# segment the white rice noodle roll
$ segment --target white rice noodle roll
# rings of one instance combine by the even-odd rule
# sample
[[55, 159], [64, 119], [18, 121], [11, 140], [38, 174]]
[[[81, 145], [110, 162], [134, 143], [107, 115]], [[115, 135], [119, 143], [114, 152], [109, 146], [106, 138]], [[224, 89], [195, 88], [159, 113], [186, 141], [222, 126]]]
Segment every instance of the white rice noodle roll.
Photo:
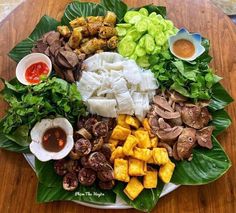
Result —
[[144, 91], [153, 90], [157, 89], [159, 85], [158, 84], [157, 80], [155, 78], [153, 73], [149, 70], [146, 70], [141, 73], [141, 78], [142, 80], [139, 85], [140, 87], [140, 91]]
[[120, 79], [114, 82], [113, 83], [112, 88], [113, 86], [113, 91], [115, 94], [119, 94], [128, 92], [127, 83], [123, 78], [120, 78]]
[[118, 105], [118, 114], [126, 114], [133, 115], [134, 113], [134, 104], [129, 92], [124, 92], [126, 93], [116, 94], [116, 97], [115, 95]]
[[141, 72], [141, 68], [132, 60], [128, 60], [130, 61], [125, 61], [124, 64], [123, 74], [125, 78], [129, 83], [133, 84], [137, 84], [141, 83], [142, 79], [142, 77], [140, 73]]
[[105, 117], [117, 117], [116, 109], [117, 103], [115, 99], [97, 98], [90, 98], [92, 99], [88, 99], [87, 102], [88, 109], [90, 112], [90, 113], [99, 115]]

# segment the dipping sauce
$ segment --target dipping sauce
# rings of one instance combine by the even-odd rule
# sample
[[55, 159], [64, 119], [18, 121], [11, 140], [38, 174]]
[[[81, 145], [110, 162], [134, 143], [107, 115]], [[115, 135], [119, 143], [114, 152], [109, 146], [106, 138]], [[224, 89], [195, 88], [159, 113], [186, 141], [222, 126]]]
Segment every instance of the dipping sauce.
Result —
[[176, 41], [175, 41], [173, 45], [173, 49], [174, 53], [180, 57], [184, 58], [188, 58], [194, 55], [195, 51], [195, 48], [192, 42], [188, 40], [184, 39], [180, 39]]
[[54, 127], [54, 128], [47, 129], [43, 136], [42, 140], [42, 144], [45, 150], [52, 152], [57, 152], [61, 151], [64, 147], [66, 143], [66, 139], [67, 137], [65, 132], [62, 128], [58, 127]]
[[49, 68], [46, 63], [42, 62], [39, 62], [35, 63], [29, 66], [26, 70], [25, 74], [25, 78], [29, 83], [36, 84], [40, 82], [40, 76], [44, 75], [48, 75], [49, 71]]

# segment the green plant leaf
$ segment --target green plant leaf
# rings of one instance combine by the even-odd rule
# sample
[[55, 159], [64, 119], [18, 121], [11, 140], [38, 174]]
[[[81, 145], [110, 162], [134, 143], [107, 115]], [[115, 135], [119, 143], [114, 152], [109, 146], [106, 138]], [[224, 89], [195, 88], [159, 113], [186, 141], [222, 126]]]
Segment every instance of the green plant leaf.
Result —
[[101, 0], [101, 3], [100, 3], [107, 11], [111, 11], [115, 13], [117, 16], [118, 23], [120, 23], [123, 19], [124, 16], [128, 9], [128, 7], [123, 1], [119, 0]]
[[171, 180], [172, 183], [184, 185], [198, 185], [207, 184], [214, 181], [223, 175], [230, 168], [231, 164], [230, 160], [217, 140], [214, 136], [212, 136], [213, 148], [209, 150], [205, 148], [195, 148], [193, 151], [193, 159], [190, 161], [175, 161], [176, 167], [174, 173]]
[[[78, 189], [72, 192], [67, 191], [63, 189], [62, 184], [62, 177], [58, 176], [55, 172], [53, 166], [53, 161], [44, 162], [38, 161], [40, 160], [35, 159], [35, 168], [40, 184], [39, 182], [37, 193], [37, 201], [40, 202], [46, 202], [58, 200], [76, 200], [94, 203], [100, 204], [98, 203], [114, 203], [116, 199], [116, 197], [115, 193], [111, 190], [107, 191], [99, 189], [96, 185], [90, 187], [86, 187], [81, 185], [79, 185]], [[80, 192], [80, 194], [76, 194], [75, 192]]]
[[97, 187], [93, 186], [87, 187], [80, 185], [75, 191], [71, 192], [67, 191], [63, 189], [62, 184], [58, 185], [55, 187], [48, 187], [41, 183], [38, 183], [37, 196], [37, 202], [48, 202], [62, 200], [73, 200], [87, 202], [95, 204], [101, 204], [103, 205], [108, 204], [115, 203], [116, 199], [116, 194], [111, 190], [107, 191], [101, 190]]
[[90, 16], [103, 16], [106, 14], [106, 10], [102, 5], [90, 2], [83, 2], [75, 1], [71, 3], [66, 7], [66, 8], [63, 16], [61, 20], [61, 22], [64, 26], [65, 25], [69, 26], [69, 22], [77, 17], [81, 17], [81, 16], [85, 17]]
[[213, 111], [211, 114], [213, 119], [212, 120], [209, 125], [211, 125], [215, 126], [215, 130], [213, 132], [214, 135], [216, 136], [220, 134], [222, 132], [229, 127], [232, 121], [230, 117], [226, 111], [222, 109], [222, 110]]
[[25, 56], [30, 53], [36, 41], [43, 36], [43, 34], [52, 30], [56, 30], [56, 28], [59, 24], [60, 23], [56, 20], [50, 17], [45, 15], [40, 20], [33, 31], [28, 38], [22, 41], [18, 44], [10, 51], [8, 55], [15, 61], [18, 62]]
[[159, 180], [158, 179], [158, 184], [157, 188], [153, 189], [144, 189], [138, 197], [134, 200], [133, 201], [129, 199], [123, 191], [127, 184], [120, 182], [117, 183], [115, 189], [114, 187], [114, 192], [123, 200], [134, 208], [140, 210], [140, 211], [149, 212], [155, 207], [157, 202], [158, 202], [159, 198], [164, 186], [164, 183]]
[[233, 99], [228, 93], [225, 89], [220, 83], [216, 83], [212, 88], [212, 100], [209, 106], [210, 109], [214, 111], [222, 109], [232, 102], [233, 102]]
[[[62, 182], [62, 177], [55, 174], [54, 168], [53, 161], [43, 162], [39, 161], [36, 157], [35, 159], [35, 166], [36, 174], [38, 178], [39, 182], [43, 183], [46, 187], [55, 187], [61, 184]], [[45, 175], [46, 174], [48, 175]]]

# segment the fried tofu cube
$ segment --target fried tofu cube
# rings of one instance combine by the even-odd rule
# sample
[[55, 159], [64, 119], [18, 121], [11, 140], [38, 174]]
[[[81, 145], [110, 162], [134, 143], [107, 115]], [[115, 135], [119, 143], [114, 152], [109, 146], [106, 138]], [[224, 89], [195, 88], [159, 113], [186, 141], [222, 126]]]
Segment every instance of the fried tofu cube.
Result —
[[69, 22], [70, 26], [73, 28], [80, 27], [78, 26], [83, 26], [87, 24], [87, 22], [84, 17], [77, 17], [77, 18]]
[[150, 125], [147, 118], [145, 118], [142, 122], [142, 124], [144, 128], [144, 129], [148, 131], [150, 137], [154, 137], [156, 136], [152, 133]]
[[137, 129], [139, 128], [140, 124], [139, 120], [136, 118], [129, 115], [127, 115], [125, 121], [127, 124]]
[[151, 156], [147, 162], [149, 164], [156, 164], [154, 161], [153, 156]]
[[130, 200], [134, 200], [142, 191], [144, 188], [142, 184], [136, 177], [132, 177], [124, 190], [124, 193], [128, 196]]
[[147, 171], [143, 179], [143, 182], [144, 188], [151, 189], [151, 188], [155, 188], [157, 187], [158, 179], [158, 172], [155, 170], [151, 171]]
[[147, 131], [145, 130], [137, 130], [135, 133], [135, 135], [137, 138], [139, 142], [138, 143], [138, 147], [143, 148], [149, 148], [151, 147], [151, 143], [149, 135]]
[[115, 159], [120, 158], [124, 158], [125, 156], [125, 154], [123, 152], [123, 148], [120, 146], [119, 146], [112, 152], [110, 160], [112, 163]]
[[165, 165], [161, 166], [159, 172], [159, 176], [164, 183], [169, 183], [173, 174], [175, 166], [175, 164], [170, 161], [168, 161]]
[[109, 140], [109, 147], [110, 147], [112, 152], [115, 150], [119, 142], [118, 140], [110, 139]]
[[155, 163], [159, 165], [163, 165], [167, 163], [169, 160], [168, 153], [166, 149], [164, 148], [154, 148], [153, 151], [153, 158]]
[[129, 137], [127, 136], [131, 134], [131, 130], [123, 127], [119, 125], [117, 125], [114, 129], [111, 136], [112, 139], [121, 140], [126, 140], [126, 138]]
[[151, 143], [151, 147], [154, 148], [156, 148], [158, 144], [158, 138], [156, 137], [154, 137], [150, 139]]
[[126, 160], [118, 158], [114, 160], [114, 178], [117, 180], [124, 182], [129, 182], [130, 178], [128, 174], [128, 160]]
[[126, 140], [123, 147], [123, 153], [128, 156], [133, 155], [133, 150], [136, 145], [138, 142], [138, 141], [135, 136], [131, 135], [129, 135]]
[[117, 119], [117, 124], [125, 128], [130, 129], [130, 126], [125, 122], [126, 118], [126, 115], [122, 114], [120, 114]]
[[142, 160], [146, 162], [152, 157], [152, 150], [148, 149], [143, 149], [136, 147], [135, 146], [134, 151], [132, 156], [137, 159]]
[[141, 176], [145, 175], [145, 170], [144, 172], [145, 166], [145, 162], [134, 158], [129, 158], [129, 175], [132, 176]]

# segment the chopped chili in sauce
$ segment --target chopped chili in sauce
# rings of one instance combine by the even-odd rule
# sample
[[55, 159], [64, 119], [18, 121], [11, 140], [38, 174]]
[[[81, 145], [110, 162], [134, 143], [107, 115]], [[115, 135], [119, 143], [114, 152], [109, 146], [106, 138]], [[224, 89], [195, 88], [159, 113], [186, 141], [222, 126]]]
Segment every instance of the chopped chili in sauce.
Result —
[[67, 137], [65, 132], [62, 128], [58, 127], [54, 127], [54, 128], [47, 129], [43, 136], [42, 140], [42, 144], [45, 150], [52, 152], [57, 152], [61, 151], [64, 147], [66, 143], [66, 139]]
[[48, 75], [49, 72], [49, 68], [46, 63], [42, 62], [39, 62], [35, 63], [31, 65], [26, 69], [25, 76], [26, 79], [29, 83], [36, 84], [40, 82], [40, 76], [44, 75]]

